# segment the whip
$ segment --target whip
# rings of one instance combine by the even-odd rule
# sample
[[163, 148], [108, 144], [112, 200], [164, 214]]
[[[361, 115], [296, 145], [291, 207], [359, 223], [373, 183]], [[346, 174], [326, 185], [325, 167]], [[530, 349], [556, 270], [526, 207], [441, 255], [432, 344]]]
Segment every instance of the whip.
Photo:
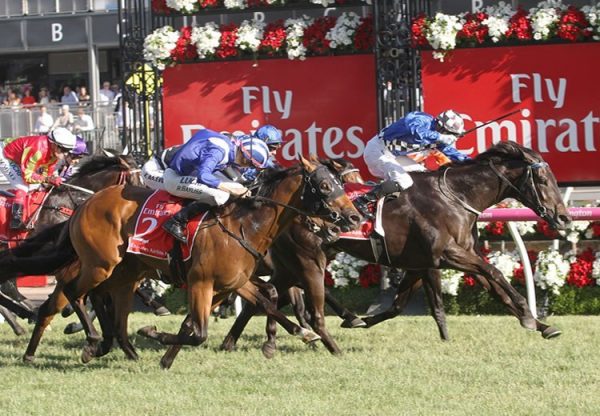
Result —
[[461, 134], [459, 137], [462, 137], [469, 133], [478, 129], [485, 126], [503, 119], [508, 117], [521, 111], [521, 109], [517, 109], [517, 110], [512, 111], [497, 118], [489, 121], [480, 125], [470, 129]]

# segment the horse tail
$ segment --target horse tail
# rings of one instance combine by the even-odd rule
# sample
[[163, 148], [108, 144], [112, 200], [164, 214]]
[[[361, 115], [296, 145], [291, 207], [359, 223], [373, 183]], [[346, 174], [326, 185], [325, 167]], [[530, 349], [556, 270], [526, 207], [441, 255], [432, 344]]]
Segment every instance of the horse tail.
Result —
[[33, 236], [25, 240], [15, 248], [5, 251], [0, 254], [0, 282], [19, 276], [52, 274], [75, 261], [77, 256], [70, 239], [69, 230], [69, 220], [52, 226]]

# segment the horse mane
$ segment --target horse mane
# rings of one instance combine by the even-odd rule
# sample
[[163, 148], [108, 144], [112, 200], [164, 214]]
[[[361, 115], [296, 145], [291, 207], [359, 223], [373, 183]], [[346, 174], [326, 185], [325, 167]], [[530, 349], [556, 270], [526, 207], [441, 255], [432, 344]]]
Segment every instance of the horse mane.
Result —
[[85, 159], [79, 164], [79, 168], [75, 174], [71, 178], [72, 180], [81, 177], [91, 174], [113, 167], [120, 167], [124, 170], [127, 168], [122, 160], [120, 156], [114, 156], [94, 155], [90, 157]]
[[508, 160], [523, 161], [534, 163], [542, 161], [541, 157], [534, 151], [511, 141], [503, 141], [496, 144], [484, 152], [475, 157], [474, 162], [479, 163], [486, 163], [490, 161], [504, 161]]

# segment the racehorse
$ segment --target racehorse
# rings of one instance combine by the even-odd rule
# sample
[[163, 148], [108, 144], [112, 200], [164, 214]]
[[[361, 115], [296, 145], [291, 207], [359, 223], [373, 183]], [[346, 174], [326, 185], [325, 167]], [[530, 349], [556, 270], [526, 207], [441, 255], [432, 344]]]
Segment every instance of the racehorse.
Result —
[[[111, 156], [105, 155], [94, 155], [82, 161], [77, 172], [62, 186], [50, 188], [46, 196], [32, 217], [29, 227], [33, 229], [31, 236], [51, 225], [65, 221], [72, 215], [73, 211], [95, 192], [107, 186], [126, 183], [142, 186], [140, 171], [134, 158], [130, 155]], [[29, 311], [20, 304], [25, 298], [17, 289], [14, 280], [3, 283], [0, 287], [5, 294], [13, 298], [14, 302], [7, 297], [1, 297], [2, 305], [9, 309], [5, 316], [16, 334], [20, 335], [26, 333], [16, 322], [14, 315], [8, 315], [9, 311], [15, 312], [23, 318], [35, 319], [35, 314]]]
[[[267, 172], [261, 181], [258, 196], [235, 201], [223, 207], [201, 227], [194, 240], [191, 259], [187, 263], [187, 282], [193, 325], [183, 325], [178, 334], [161, 333], [150, 327], [144, 328], [142, 333], [165, 344], [200, 345], [206, 338], [210, 310], [233, 290], [250, 302], [259, 304], [279, 320], [286, 318], [272, 306], [249, 279], [274, 238], [299, 214], [325, 216], [345, 229], [356, 227], [362, 218], [345, 194], [336, 178], [317, 159], [307, 160], [302, 157], [300, 165], [284, 170]], [[78, 209], [59, 237], [51, 259], [42, 264], [32, 256], [29, 266], [45, 272], [48, 268], [71, 265], [77, 258], [80, 263], [79, 277], [69, 283], [59, 280], [55, 291], [40, 308], [38, 321], [24, 357], [26, 361], [32, 360], [43, 331], [52, 318], [64, 305], [61, 296], [62, 292], [71, 303], [101, 284], [124, 288], [137, 282], [143, 273], [157, 269], [166, 274], [171, 274], [167, 261], [126, 253], [128, 236], [132, 235], [141, 207], [153, 191], [129, 186], [116, 186], [98, 192]], [[85, 315], [76, 310], [85, 328], [90, 348], [95, 348], [100, 338]], [[160, 362], [167, 369], [172, 362]], [[231, 257], [223, 259], [222, 253], [226, 253]], [[304, 332], [294, 334], [303, 336]]]
[[[440, 269], [450, 268], [474, 275], [480, 284], [502, 302], [511, 313], [517, 317], [523, 327], [541, 332], [544, 339], [559, 335], [560, 331], [533, 318], [525, 299], [510, 284], [495, 267], [485, 262], [477, 252], [477, 236], [473, 232], [475, 223], [480, 212], [506, 198], [514, 198], [533, 210], [555, 228], [564, 228], [571, 220], [562, 201], [554, 175], [538, 153], [512, 142], [501, 142], [478, 156], [472, 161], [452, 165], [439, 171], [413, 174], [415, 185], [384, 203], [382, 217], [388, 255], [377, 259], [368, 240], [340, 239], [326, 247], [336, 252], [342, 251], [369, 262], [409, 270], [401, 283], [393, 305], [389, 310], [363, 320], [369, 327], [399, 314], [414, 291], [423, 283], [432, 313], [443, 339], [448, 339], [442, 300]], [[315, 247], [313, 234], [302, 228], [290, 228], [296, 234], [280, 238], [273, 246], [273, 260], [277, 259], [276, 249], [286, 258], [276, 266], [276, 276], [282, 276], [287, 283], [289, 276], [310, 272], [303, 280], [310, 281], [315, 285], [322, 284], [326, 255], [325, 250], [301, 257], [301, 247]], [[231, 351], [249, 318], [248, 312], [239, 317], [221, 346]], [[327, 349], [336, 353], [335, 344], [329, 344]], [[263, 347], [263, 352], [274, 349], [274, 341], [271, 346]], [[315, 263], [315, 258], [322, 261]]]

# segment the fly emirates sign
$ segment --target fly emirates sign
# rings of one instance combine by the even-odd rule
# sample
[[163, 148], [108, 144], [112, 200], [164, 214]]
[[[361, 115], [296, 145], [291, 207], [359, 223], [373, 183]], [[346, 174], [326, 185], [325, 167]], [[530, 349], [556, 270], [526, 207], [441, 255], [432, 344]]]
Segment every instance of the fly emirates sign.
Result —
[[600, 85], [597, 81], [597, 69], [600, 64], [600, 43], [461, 49], [452, 52], [445, 62], [434, 60], [429, 52], [423, 52], [423, 80], [425, 103], [425, 110], [434, 114], [446, 108], [452, 108], [463, 114], [467, 120], [466, 129], [471, 128], [517, 109], [521, 111], [505, 119], [481, 128], [467, 135], [457, 143], [457, 148], [473, 157], [501, 140], [512, 140], [538, 151], [549, 164], [560, 182], [585, 184], [600, 181]]
[[309, 58], [304, 61], [293, 61], [285, 59], [261, 60], [255, 63], [251, 61], [242, 61], [187, 64], [169, 68], [164, 73], [164, 118], [166, 147], [187, 141], [195, 131], [204, 127], [219, 131], [235, 133], [250, 133], [264, 123], [273, 124], [284, 133], [284, 145], [278, 156], [282, 163], [296, 161], [298, 154], [306, 155], [315, 154], [330, 158], [345, 158], [364, 168], [362, 157], [365, 143], [376, 134], [377, 123], [374, 60], [372, 55]]

